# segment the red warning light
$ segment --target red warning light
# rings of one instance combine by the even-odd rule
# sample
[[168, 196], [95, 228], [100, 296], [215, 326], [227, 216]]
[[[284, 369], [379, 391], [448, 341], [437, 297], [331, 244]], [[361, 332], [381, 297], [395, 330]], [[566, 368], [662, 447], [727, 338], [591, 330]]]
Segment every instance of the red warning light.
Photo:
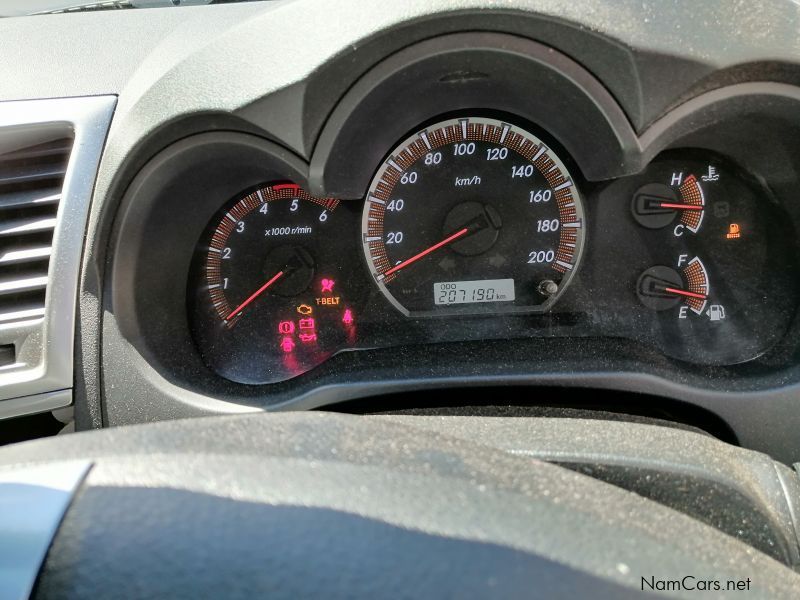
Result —
[[326, 278], [321, 279], [321, 293], [333, 293], [333, 288], [335, 284], [335, 280]]
[[739, 225], [735, 223], [730, 223], [728, 232], [726, 235], [726, 239], [736, 239], [741, 237], [741, 230]]
[[313, 330], [315, 327], [315, 320], [316, 319], [312, 318], [299, 319], [299, 328], [302, 330]]
[[295, 330], [295, 326], [293, 321], [281, 321], [278, 326], [278, 333], [286, 335], [291, 335]]
[[292, 339], [288, 337], [284, 337], [282, 340], [280, 345], [282, 350], [286, 353], [292, 352], [295, 347], [295, 343]]
[[354, 321], [354, 318], [351, 309], [346, 309], [342, 318], [342, 322], [346, 325], [352, 325]]
[[297, 337], [304, 343], [308, 343], [313, 342], [317, 340], [317, 334], [315, 333], [302, 333]]

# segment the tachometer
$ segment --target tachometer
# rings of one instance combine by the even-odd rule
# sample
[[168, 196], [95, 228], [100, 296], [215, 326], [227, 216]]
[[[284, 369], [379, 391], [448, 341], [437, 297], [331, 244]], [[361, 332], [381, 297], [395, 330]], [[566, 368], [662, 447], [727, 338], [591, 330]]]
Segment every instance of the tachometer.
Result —
[[279, 183], [254, 190], [235, 199], [215, 216], [197, 249], [190, 286], [192, 305], [192, 329], [203, 358], [209, 367], [231, 380], [243, 383], [269, 383], [296, 375], [321, 362], [340, 349], [354, 345], [357, 311], [354, 303], [359, 296], [359, 286], [352, 277], [358, 266], [342, 258], [337, 242], [351, 235], [348, 223], [356, 225], [336, 199], [313, 198], [295, 184]]
[[577, 268], [584, 237], [584, 213], [579, 192], [562, 159], [538, 137], [514, 125], [490, 118], [466, 117], [439, 122], [407, 138], [394, 149], [372, 179], [362, 218], [362, 243], [369, 269], [385, 297], [406, 316], [501, 312], [540, 312], [549, 309], [566, 287]]

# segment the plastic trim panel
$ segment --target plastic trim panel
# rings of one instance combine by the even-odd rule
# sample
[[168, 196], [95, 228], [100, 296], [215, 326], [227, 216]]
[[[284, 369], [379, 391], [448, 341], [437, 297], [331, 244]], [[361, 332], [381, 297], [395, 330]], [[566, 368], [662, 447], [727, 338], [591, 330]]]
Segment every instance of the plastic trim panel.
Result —
[[89, 207], [100, 157], [116, 102], [116, 96], [91, 97], [21, 101], [0, 103], [0, 135], [5, 127], [33, 126], [50, 124], [71, 126], [74, 132], [74, 141], [64, 181], [53, 241], [53, 249], [48, 272], [48, 285], [44, 318], [14, 323], [0, 328], [0, 343], [26, 344], [26, 353], [38, 355], [38, 360], [32, 360], [0, 374], [0, 419], [64, 406], [64, 393], [31, 399], [30, 410], [25, 410], [24, 402], [5, 402], [11, 399], [69, 389], [73, 384], [73, 354], [78, 276]]

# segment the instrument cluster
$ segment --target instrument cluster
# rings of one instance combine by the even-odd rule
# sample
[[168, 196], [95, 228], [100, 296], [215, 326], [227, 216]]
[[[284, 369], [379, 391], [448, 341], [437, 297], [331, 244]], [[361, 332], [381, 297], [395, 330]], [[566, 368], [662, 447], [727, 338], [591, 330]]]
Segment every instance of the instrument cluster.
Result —
[[692, 148], [672, 149], [656, 157], [638, 173], [602, 181], [587, 181], [578, 163], [550, 133], [518, 116], [482, 112], [438, 116], [410, 131], [373, 166], [374, 175], [364, 198], [315, 198], [288, 176], [262, 182], [230, 198], [219, 198], [219, 209], [197, 241], [187, 289], [191, 333], [206, 366], [228, 380], [248, 384], [274, 383], [300, 375], [339, 352], [464, 340], [608, 337], [630, 339], [653, 347], [668, 357], [700, 365], [729, 365], [749, 361], [770, 349], [786, 332], [797, 305], [796, 234], [765, 182], [716, 152]]

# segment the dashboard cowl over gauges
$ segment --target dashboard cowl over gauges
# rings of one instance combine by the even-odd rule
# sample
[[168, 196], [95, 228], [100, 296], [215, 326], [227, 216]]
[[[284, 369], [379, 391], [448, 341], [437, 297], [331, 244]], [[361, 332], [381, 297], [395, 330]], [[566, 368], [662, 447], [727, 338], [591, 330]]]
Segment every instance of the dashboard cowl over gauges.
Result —
[[[388, 149], [437, 115], [458, 111], [475, 117], [475, 109], [514, 116], [520, 123], [535, 123], [554, 138], [575, 161], [587, 179], [604, 179], [638, 171], [641, 167], [638, 142], [629, 121], [603, 85], [579, 64], [553, 49], [524, 38], [494, 33], [463, 33], [444, 36], [416, 44], [389, 57], [361, 78], [338, 104], [322, 132], [310, 164], [310, 193], [346, 198], [363, 198], [377, 165], [381, 164]], [[365, 135], [364, 123], [373, 124]]]

